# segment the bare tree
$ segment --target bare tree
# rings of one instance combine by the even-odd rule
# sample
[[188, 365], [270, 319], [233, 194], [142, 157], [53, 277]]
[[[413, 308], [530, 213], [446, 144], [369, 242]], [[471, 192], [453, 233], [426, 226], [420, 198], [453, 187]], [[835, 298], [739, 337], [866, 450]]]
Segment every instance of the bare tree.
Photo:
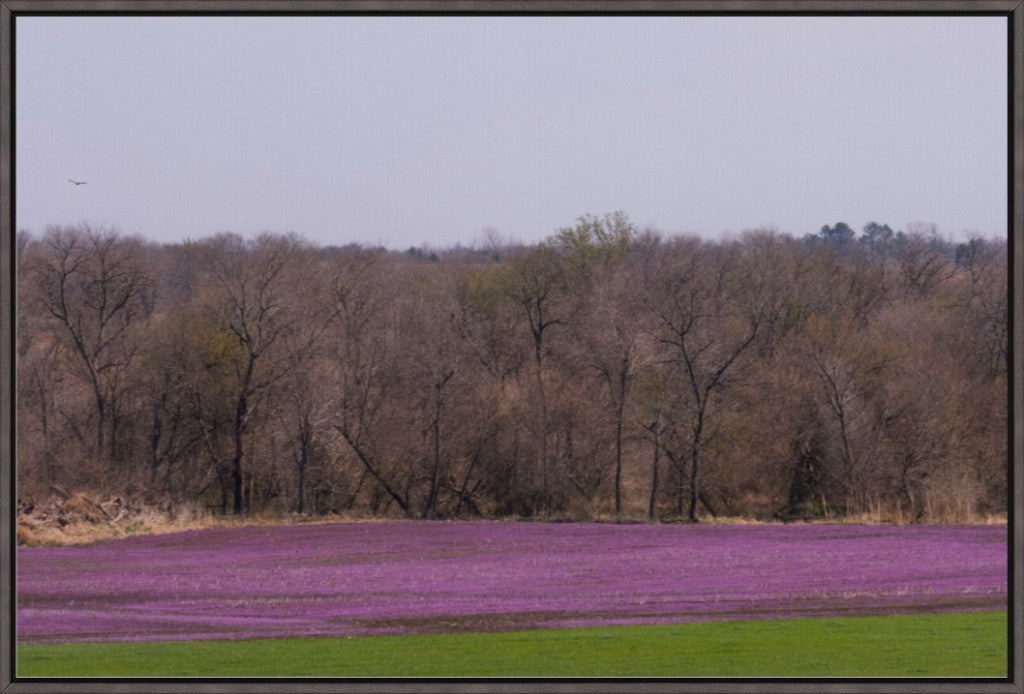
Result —
[[[336, 314], [330, 307], [330, 298], [323, 292], [311, 291], [303, 300], [324, 308], [317, 320], [304, 320], [302, 324], [282, 337], [282, 355], [288, 355], [288, 364], [279, 386], [275, 390], [276, 413], [295, 464], [295, 511], [300, 514], [307, 513], [309, 506], [307, 490], [312, 472], [323, 478], [325, 470], [332, 410], [337, 401], [332, 386], [335, 377], [333, 364], [328, 353], [325, 331], [329, 330]], [[308, 273], [307, 286], [319, 280], [316, 274]], [[308, 306], [305, 313], [308, 317], [313, 306]]]
[[957, 257], [960, 265], [967, 278], [966, 297], [960, 302], [967, 315], [962, 318], [974, 327], [973, 335], [978, 344], [973, 353], [985, 360], [985, 374], [991, 379], [1006, 375], [1008, 366], [1008, 338], [1009, 332], [1008, 309], [1008, 253], [1006, 244], [973, 237], [959, 247]]
[[550, 402], [547, 384], [546, 362], [551, 353], [551, 330], [568, 322], [570, 312], [565, 271], [556, 252], [550, 247], [542, 245], [530, 251], [518, 255], [509, 262], [506, 278], [508, 297], [521, 311], [520, 316], [525, 322], [531, 339], [536, 409], [532, 428], [537, 466], [541, 477], [540, 512], [544, 517], [548, 514], [551, 495], [552, 440]]
[[914, 224], [908, 229], [908, 233], [898, 235], [894, 255], [898, 267], [903, 289], [906, 295], [920, 297], [926, 296], [953, 276], [955, 269], [944, 243], [939, 239], [935, 224]]
[[585, 365], [594, 371], [605, 388], [614, 421], [614, 509], [617, 516], [622, 512], [622, 475], [624, 428], [626, 420], [626, 408], [635, 375], [637, 344], [639, 329], [635, 316], [639, 306], [635, 292], [631, 291], [632, 268], [625, 262], [636, 231], [624, 213], [619, 212], [599, 218], [588, 215], [579, 218], [575, 226], [560, 230], [550, 242], [561, 254], [567, 267], [570, 288], [578, 297], [580, 310], [574, 311], [573, 340], [582, 347], [581, 358]]
[[955, 521], [1006, 510], [1006, 383], [1008, 378], [1007, 253], [1003, 243], [974, 238], [956, 248], [922, 227], [903, 235], [873, 223], [858, 244], [844, 224], [808, 241], [765, 230], [718, 242], [637, 232], [620, 213], [581, 219], [537, 245], [402, 252], [356, 246], [313, 248], [293, 236], [267, 235], [251, 240], [229, 235], [161, 247], [83, 225], [18, 236], [17, 416], [20, 483], [42, 494], [51, 483], [72, 489], [139, 494], [168, 510], [196, 502], [228, 514], [257, 509], [441, 517], [460, 514], [588, 518], [598, 509], [621, 518], [734, 514], [790, 519], [887, 510], [906, 520]]
[[[870, 395], [866, 390], [885, 366], [885, 362], [873, 354], [870, 345], [861, 340], [857, 340], [858, 345], [851, 350], [837, 345], [816, 344], [811, 356], [814, 372], [819, 381], [826, 413], [835, 426], [835, 436], [842, 473], [842, 480], [852, 503], [850, 510], [867, 511], [871, 497], [872, 466], [877, 459], [877, 416], [873, 410]], [[837, 340], [848, 341], [853, 337], [844, 332]]]
[[246, 440], [253, 411], [267, 391], [284, 377], [294, 360], [303, 355], [280, 348], [285, 340], [313, 324], [317, 325], [326, 319], [310, 315], [308, 303], [302, 300], [303, 279], [301, 264], [303, 243], [294, 236], [263, 235], [250, 242], [236, 235], [222, 234], [212, 239], [205, 248], [211, 283], [216, 295], [209, 307], [208, 316], [216, 328], [232, 338], [235, 348], [230, 354], [234, 409], [231, 431], [233, 452], [231, 457], [232, 505], [234, 513], [239, 514], [244, 510], [243, 485]]
[[463, 342], [465, 317], [457, 297], [457, 282], [450, 268], [440, 268], [424, 278], [418, 278], [401, 293], [399, 310], [402, 329], [400, 334], [402, 355], [400, 366], [408, 376], [402, 381], [409, 400], [413, 404], [418, 426], [412, 422], [410, 428], [419, 428], [424, 432], [426, 493], [422, 514], [427, 517], [437, 517], [441, 489], [452, 485], [452, 460], [457, 454], [448, 446], [458, 425], [452, 416], [467, 367]]
[[622, 512], [622, 487], [623, 453], [627, 408], [637, 371], [639, 358], [640, 326], [636, 318], [636, 302], [630, 292], [631, 277], [626, 266], [593, 287], [590, 307], [579, 341], [583, 349], [585, 363], [594, 371], [605, 390], [614, 420], [614, 509], [617, 516]]
[[715, 406], [743, 358], [777, 318], [781, 306], [778, 285], [768, 257], [755, 253], [746, 257], [737, 246], [714, 246], [691, 238], [666, 246], [665, 264], [654, 280], [654, 303], [651, 308], [657, 323], [657, 337], [667, 350], [665, 366], [676, 372], [685, 389], [685, 412], [688, 434], [689, 494], [688, 519], [697, 522], [697, 505], [700, 495], [700, 466], [702, 449]]
[[28, 270], [38, 287], [46, 312], [54, 321], [57, 337], [73, 356], [74, 372], [88, 385], [93, 405], [91, 454], [97, 462], [111, 462], [117, 454], [117, 438], [125, 393], [125, 379], [136, 353], [139, 331], [151, 314], [154, 300], [153, 281], [141, 258], [141, 242], [111, 230], [95, 229], [83, 224], [78, 227], [49, 227], [42, 238], [41, 250]]
[[402, 471], [391, 451], [394, 440], [389, 440], [388, 431], [396, 407], [390, 395], [395, 382], [390, 374], [400, 321], [384, 290], [383, 267], [371, 253], [357, 251], [344, 258], [334, 269], [335, 276], [331, 291], [338, 318], [331, 332], [332, 348], [337, 367], [337, 401], [334, 428], [381, 490], [407, 515], [413, 514], [407, 482], [408, 471]]

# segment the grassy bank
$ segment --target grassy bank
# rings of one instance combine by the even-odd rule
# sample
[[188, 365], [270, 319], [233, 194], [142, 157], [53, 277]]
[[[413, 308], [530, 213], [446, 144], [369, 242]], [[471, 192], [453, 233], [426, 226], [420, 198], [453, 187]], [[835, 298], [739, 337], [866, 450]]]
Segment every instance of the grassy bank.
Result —
[[[17, 529], [17, 545], [30, 547], [53, 546], [84, 546], [97, 542], [143, 535], [162, 535], [180, 532], [216, 528], [361, 523], [384, 523], [402, 519], [385, 517], [272, 515], [232, 516], [196, 515], [183, 520], [172, 520], [155, 513], [147, 513], [142, 519], [131, 524], [99, 523], [73, 523], [66, 526], [43, 527], [19, 518]], [[911, 525], [910, 521], [903, 521], [896, 517], [862, 514], [857, 516], [820, 518], [807, 521], [796, 521], [795, 524], [891, 525]], [[724, 517], [702, 519], [702, 525], [785, 525], [781, 520]], [[947, 522], [954, 524], [1006, 526], [1006, 514], [994, 515], [973, 515], [968, 519], [955, 519]], [[621, 518], [599, 515], [587, 522], [618, 524], [649, 524], [645, 517]], [[506, 522], [546, 522], [540, 519], [513, 517], [497, 517], [490, 520]], [[662, 519], [663, 524], [685, 523], [682, 518]], [[550, 519], [556, 522], [580, 522], [563, 519]], [[944, 524], [947, 520], [938, 520], [933, 524]]]
[[806, 619], [471, 634], [451, 634], [347, 638], [111, 644], [20, 645], [17, 650], [17, 677], [28, 677], [542, 677], [1007, 677], [1007, 612], [930, 615]]

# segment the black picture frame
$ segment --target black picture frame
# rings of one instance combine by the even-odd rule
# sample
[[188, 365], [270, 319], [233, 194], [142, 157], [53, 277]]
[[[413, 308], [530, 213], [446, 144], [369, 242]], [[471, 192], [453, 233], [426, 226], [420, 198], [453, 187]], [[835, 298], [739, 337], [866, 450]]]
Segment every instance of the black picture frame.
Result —
[[[1020, 657], [1024, 616], [1022, 577], [1024, 518], [1017, 510], [1024, 507], [1024, 372], [1024, 215], [1024, 1], [1015, 0], [0, 0], [0, 353], [0, 693], [57, 692], [461, 692], [821, 692], [1024, 692], [1024, 658]], [[1008, 245], [1010, 256], [1010, 334], [1011, 374], [1007, 396], [1010, 420], [1008, 473], [1011, 498], [1008, 518], [1010, 589], [1009, 677], [1005, 680], [893, 680], [787, 679], [574, 680], [500, 679], [383, 680], [123, 679], [19, 679], [15, 670], [14, 607], [16, 561], [16, 519], [14, 318], [16, 312], [14, 242], [15, 131], [14, 110], [16, 20], [20, 17], [38, 15], [170, 14], [218, 15], [367, 14], [464, 14], [741, 15], [764, 16], [787, 15], [986, 15], [1006, 17], [1008, 56]]]

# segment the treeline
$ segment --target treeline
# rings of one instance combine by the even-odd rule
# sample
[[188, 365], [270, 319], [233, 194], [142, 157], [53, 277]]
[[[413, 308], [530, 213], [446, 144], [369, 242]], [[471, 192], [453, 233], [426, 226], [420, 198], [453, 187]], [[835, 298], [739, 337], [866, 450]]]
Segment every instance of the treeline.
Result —
[[1007, 509], [1007, 249], [1004, 242], [979, 238], [952, 244], [924, 226], [901, 233], [872, 222], [859, 235], [842, 223], [803, 238], [762, 230], [719, 242], [640, 231], [620, 213], [581, 219], [538, 244], [398, 252], [357, 246], [317, 248], [292, 235], [229, 235], [163, 246], [85, 225], [19, 234], [17, 246], [17, 465], [20, 496], [45, 496], [52, 487], [141, 498], [168, 511], [197, 506], [227, 514], [282, 512], [430, 517], [495, 516], [677, 520], [723, 515], [782, 519], [871, 514], [902, 521], [960, 521]]

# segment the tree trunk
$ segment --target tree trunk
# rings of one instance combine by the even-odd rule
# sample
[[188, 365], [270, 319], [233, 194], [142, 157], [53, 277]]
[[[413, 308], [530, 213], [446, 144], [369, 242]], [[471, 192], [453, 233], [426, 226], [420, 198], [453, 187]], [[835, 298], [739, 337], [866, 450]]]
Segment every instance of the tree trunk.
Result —
[[689, 480], [690, 484], [689, 495], [689, 503], [688, 520], [694, 523], [698, 523], [697, 506], [699, 494], [699, 457], [702, 434], [704, 413], [703, 408], [698, 414], [697, 422], [694, 429], [691, 452], [691, 464]]
[[546, 519], [548, 515], [549, 493], [548, 464], [549, 450], [548, 431], [549, 415], [543, 379], [542, 365], [540, 353], [538, 346], [536, 369], [536, 376], [540, 408], [541, 420], [539, 424], [539, 430], [540, 442], [539, 453], [542, 482], [542, 495], [541, 514]]
[[95, 394], [97, 412], [97, 428], [96, 435], [97, 439], [96, 460], [101, 463], [104, 461], [105, 447], [106, 407], [106, 399], [98, 390]]
[[229, 501], [229, 486], [221, 468], [222, 466], [215, 460], [216, 474], [218, 480], [220, 493], [220, 511], [221, 515], [226, 515]]
[[656, 519], [656, 507], [659, 479], [659, 464], [660, 446], [657, 419], [652, 427], [653, 439], [653, 453], [651, 487], [649, 500], [648, 515], [648, 519], [652, 521]]
[[[385, 480], [362, 447], [352, 438], [346, 430], [340, 428], [339, 432], [362, 463], [366, 469], [377, 482], [379, 486], [387, 495], [392, 500], [397, 503], [402, 510], [407, 516], [411, 515], [411, 511], [409, 505], [406, 500], [409, 497], [404, 498], [392, 487]], [[376, 511], [377, 501], [373, 506], [374, 513]]]
[[305, 486], [305, 475], [308, 458], [307, 445], [304, 439], [301, 444], [300, 456], [298, 462], [297, 499], [297, 513], [302, 514], [305, 512], [304, 490]]
[[243, 486], [242, 463], [244, 455], [244, 424], [248, 409], [247, 397], [243, 394], [237, 401], [233, 428], [234, 450], [232, 459], [233, 493], [233, 514], [240, 515], [243, 511]]
[[623, 410], [620, 404], [617, 414], [616, 430], [615, 451], [616, 458], [615, 471], [615, 512], [617, 517], [621, 514], [621, 488], [622, 466], [622, 448]]
[[155, 407], [152, 425], [150, 440], [150, 486], [155, 489], [160, 459], [159, 456], [159, 446], [162, 435], [162, 419]]
[[435, 517], [440, 485], [441, 451], [440, 446], [441, 434], [440, 427], [441, 405], [440, 387], [435, 394], [434, 411], [432, 425], [433, 448], [432, 453], [432, 470], [431, 485], [426, 507], [426, 515], [431, 518]]

